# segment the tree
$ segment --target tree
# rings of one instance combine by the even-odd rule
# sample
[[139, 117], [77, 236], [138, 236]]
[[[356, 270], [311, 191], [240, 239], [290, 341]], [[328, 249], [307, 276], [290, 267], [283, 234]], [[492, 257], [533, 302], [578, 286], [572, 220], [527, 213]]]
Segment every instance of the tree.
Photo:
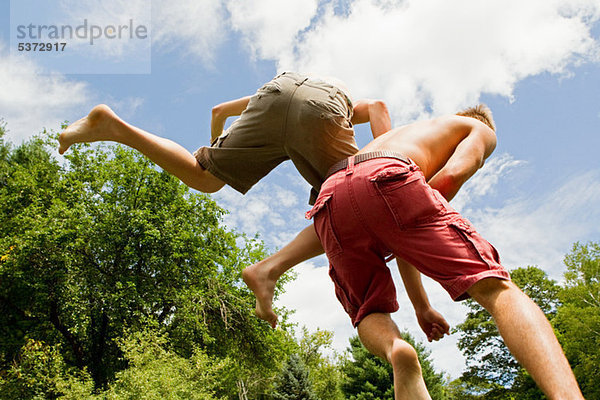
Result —
[[[351, 400], [386, 400], [394, 397], [393, 378], [393, 370], [390, 364], [371, 354], [362, 344], [357, 335], [350, 339], [349, 351], [351, 358], [346, 359], [342, 366], [345, 377], [342, 384], [342, 389], [347, 398]], [[430, 359], [430, 352], [420, 343], [416, 343], [413, 337], [407, 332], [403, 332], [401, 337], [416, 349], [425, 382], [432, 399], [441, 400], [446, 398], [445, 381], [443, 374], [435, 372]]]
[[278, 400], [316, 400], [315, 394], [312, 388], [312, 384], [309, 378], [309, 371], [299, 355], [295, 354], [291, 354], [288, 359], [274, 388], [273, 399]]
[[168, 350], [168, 336], [150, 330], [133, 333], [121, 340], [119, 344], [129, 365], [127, 369], [118, 372], [115, 379], [101, 397], [109, 400], [136, 399], [140, 398], [162, 400], [203, 400], [224, 399], [216, 395], [222, 385], [227, 383], [227, 376], [236, 370], [234, 360], [229, 359], [221, 360], [216, 360], [209, 356], [201, 349], [197, 348], [192, 357], [188, 358], [181, 357], [174, 352]]
[[318, 330], [310, 334], [307, 329], [303, 327], [303, 335], [299, 344], [299, 354], [304, 363], [307, 367], [309, 372], [309, 378], [312, 384], [316, 397], [321, 400], [343, 400], [344, 398], [341, 388], [341, 384], [343, 373], [338, 365], [328, 357], [323, 354], [324, 350], [332, 348], [333, 333], [328, 331]]
[[349, 350], [350, 356], [342, 366], [345, 376], [342, 385], [342, 389], [347, 398], [351, 400], [382, 399], [380, 400], [394, 398], [393, 385], [393, 371], [389, 364], [373, 355], [362, 345], [358, 336], [354, 336], [350, 338], [350, 346]]
[[238, 371], [232, 382], [220, 389], [219, 396], [235, 396], [238, 386], [243, 386], [251, 394], [265, 392], [290, 350], [292, 340], [284, 332], [272, 330], [253, 315], [254, 298], [241, 279], [241, 269], [266, 255], [262, 243], [239, 235], [224, 228], [220, 221], [224, 213], [209, 196], [192, 193], [174, 177], [155, 168], [149, 161], [132, 151], [117, 147], [73, 146], [62, 165], [52, 155], [57, 141], [51, 133], [44, 134], [14, 148], [0, 139], [0, 340], [1, 368], [6, 371], [30, 338], [59, 348], [66, 364], [88, 370], [97, 386], [104, 386], [129, 365], [117, 343], [130, 332], [153, 328], [169, 335], [167, 350], [189, 360], [199, 348], [212, 357], [236, 360]]
[[585, 398], [600, 398], [600, 382], [598, 378], [600, 374], [600, 243], [594, 243], [582, 244], [574, 243], [571, 253], [566, 256], [564, 261], [567, 267], [565, 274], [565, 285], [559, 296], [562, 303], [553, 322], [566, 355], [572, 366]]
[[[470, 309], [464, 322], [455, 328], [455, 332], [459, 333], [458, 347], [463, 353], [466, 359], [467, 368], [461, 378], [461, 385], [467, 384], [471, 393], [484, 394], [486, 399], [504, 398], [509, 399], [512, 393], [519, 393], [523, 397], [525, 392], [532, 392], [532, 398], [542, 398], [543, 394], [537, 389], [532, 379], [513, 357], [504, 343], [490, 314], [477, 303], [468, 299], [467, 304]], [[560, 288], [555, 281], [548, 278], [546, 273], [539, 268], [530, 266], [526, 268], [519, 268], [510, 272], [513, 282], [523, 290], [533, 301], [537, 303], [550, 320], [554, 317], [559, 303], [558, 296]]]
[[0, 399], [49, 399], [78, 400], [83, 398], [91, 400], [95, 397], [92, 393], [93, 383], [90, 375], [85, 371], [80, 371], [67, 365], [63, 358], [58, 345], [50, 346], [45, 343], [29, 339], [19, 353], [18, 360], [14, 362], [0, 374]]

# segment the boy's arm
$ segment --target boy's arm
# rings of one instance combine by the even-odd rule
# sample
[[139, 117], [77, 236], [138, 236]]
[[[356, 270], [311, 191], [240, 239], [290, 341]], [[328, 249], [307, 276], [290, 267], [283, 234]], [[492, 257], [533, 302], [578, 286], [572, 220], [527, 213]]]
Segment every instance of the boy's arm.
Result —
[[454, 197], [460, 188], [477, 170], [483, 166], [485, 159], [490, 156], [496, 145], [496, 136], [493, 130], [477, 120], [467, 117], [461, 117], [455, 116], [454, 118], [462, 119], [457, 122], [466, 125], [469, 131], [465, 138], [457, 145], [452, 155], [446, 163], [428, 182], [432, 188], [436, 189], [449, 201]]
[[449, 325], [442, 315], [433, 309], [430, 304], [426, 293], [422, 285], [420, 272], [413, 266], [409, 263], [399, 258], [396, 258], [400, 274], [409, 298], [414, 307], [418, 322], [420, 326], [427, 336], [429, 342], [443, 338], [444, 334], [449, 334]]
[[223, 132], [224, 126], [227, 118], [231, 116], [236, 116], [241, 114], [246, 108], [250, 100], [251, 96], [248, 96], [220, 104], [212, 108], [211, 129], [211, 145]]
[[353, 113], [351, 120], [353, 125], [370, 122], [373, 139], [391, 130], [391, 119], [386, 104], [380, 100], [362, 99], [355, 102]]

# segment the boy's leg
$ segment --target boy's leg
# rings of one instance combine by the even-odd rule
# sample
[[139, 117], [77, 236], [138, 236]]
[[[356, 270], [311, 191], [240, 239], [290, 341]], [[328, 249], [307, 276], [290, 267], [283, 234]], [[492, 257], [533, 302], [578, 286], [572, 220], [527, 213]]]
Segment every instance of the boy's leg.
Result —
[[516, 359], [531, 375], [541, 389], [549, 399], [584, 399], [567, 360], [549, 322], [539, 307], [512, 282], [494, 278], [490, 278], [479, 281], [469, 289], [468, 293], [492, 315], [507, 346]]
[[274, 328], [277, 323], [277, 317], [272, 308], [272, 304], [274, 293], [276, 283], [280, 276], [295, 265], [318, 255], [323, 254], [324, 251], [317, 236], [313, 224], [303, 230], [288, 244], [276, 253], [265, 259], [244, 269], [242, 273], [243, 280], [254, 293], [256, 298], [256, 315], [260, 318], [266, 321]]
[[397, 326], [392, 320], [389, 314], [375, 313], [367, 316], [358, 324], [358, 334], [363, 345], [373, 354], [391, 363], [393, 368], [395, 400], [407, 399], [405, 400], [431, 399], [422, 376], [421, 368], [416, 350], [409, 344], [402, 340]]
[[59, 140], [60, 144], [59, 151], [62, 155], [73, 143], [103, 141], [115, 141], [136, 149], [142, 153], [165, 170], [178, 178], [188, 186], [200, 191], [210, 193], [215, 192], [222, 188], [225, 183], [203, 168], [192, 154], [178, 144], [170, 140], [156, 136], [131, 125], [122, 120], [106, 105], [98, 105], [87, 116], [72, 124], [60, 135]]

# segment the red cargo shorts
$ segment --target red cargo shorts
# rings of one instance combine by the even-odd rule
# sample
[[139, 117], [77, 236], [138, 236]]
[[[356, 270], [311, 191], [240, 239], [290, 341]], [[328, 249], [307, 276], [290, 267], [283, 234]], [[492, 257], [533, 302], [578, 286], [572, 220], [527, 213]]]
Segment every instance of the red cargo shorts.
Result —
[[498, 254], [494, 247], [476, 232], [471, 223], [452, 208], [439, 192], [428, 185], [419, 167], [410, 160], [382, 157], [367, 153], [356, 156], [368, 159], [357, 164], [353, 157], [348, 158], [346, 167], [334, 173], [324, 182], [314, 207], [307, 214], [307, 218], [314, 218], [315, 229], [330, 261], [329, 274], [335, 285], [336, 295], [356, 327], [366, 315], [374, 312], [391, 313], [398, 309], [395, 287], [385, 260], [388, 255], [393, 254], [411, 263], [422, 273], [439, 282], [455, 301], [468, 298], [467, 289], [480, 280], [491, 277], [509, 280], [511, 275], [500, 265]]

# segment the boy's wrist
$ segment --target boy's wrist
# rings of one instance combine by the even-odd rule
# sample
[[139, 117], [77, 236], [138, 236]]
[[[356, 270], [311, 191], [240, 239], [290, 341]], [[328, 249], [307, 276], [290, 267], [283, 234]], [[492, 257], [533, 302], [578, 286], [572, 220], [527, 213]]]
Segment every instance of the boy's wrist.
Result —
[[414, 309], [416, 314], [423, 314], [430, 310], [432, 308], [429, 302], [425, 301], [424, 302], [416, 304], [413, 304]]

